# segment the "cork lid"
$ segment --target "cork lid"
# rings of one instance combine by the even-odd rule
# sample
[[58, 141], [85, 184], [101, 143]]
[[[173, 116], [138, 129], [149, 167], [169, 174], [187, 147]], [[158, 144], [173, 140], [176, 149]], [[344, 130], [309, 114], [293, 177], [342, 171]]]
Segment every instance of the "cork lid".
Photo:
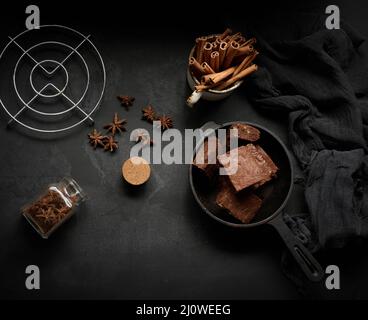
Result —
[[123, 177], [129, 184], [134, 185], [141, 185], [143, 184], [149, 179], [151, 171], [149, 163], [143, 158], [139, 157], [133, 157], [125, 161], [122, 167], [122, 173]]

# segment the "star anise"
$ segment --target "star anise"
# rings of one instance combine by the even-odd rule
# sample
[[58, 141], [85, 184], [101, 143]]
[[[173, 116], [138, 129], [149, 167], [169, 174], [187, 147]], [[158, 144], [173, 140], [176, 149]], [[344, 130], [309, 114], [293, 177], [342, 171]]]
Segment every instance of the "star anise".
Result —
[[98, 146], [104, 147], [104, 145], [103, 141], [105, 138], [105, 136], [101, 135], [102, 134], [95, 129], [91, 132], [93, 133], [88, 134], [89, 141], [92, 146], [93, 146], [95, 150], [97, 147]]
[[70, 210], [71, 209], [67, 207], [63, 207], [59, 209], [55, 208], [55, 221], [56, 219], [58, 223], [59, 222], [64, 219], [64, 218], [68, 213]]
[[105, 143], [104, 150], [107, 151], [114, 152], [117, 148], [118, 150], [118, 145], [117, 141], [114, 140], [114, 136], [108, 136], [105, 141]]
[[173, 127], [173, 122], [171, 117], [164, 115], [159, 117], [158, 118], [157, 120], [161, 122], [161, 127], [163, 131], [167, 129], [169, 129]]
[[142, 109], [143, 117], [143, 118], [149, 122], [152, 122], [156, 120], [156, 113], [152, 106], [153, 105], [148, 105], [148, 106]]
[[118, 115], [119, 114], [115, 113], [112, 123], [108, 124], [109, 125], [104, 126], [104, 129], [107, 129], [108, 132], [111, 132], [112, 136], [115, 136], [116, 132], [120, 132], [121, 133], [126, 130], [127, 129], [123, 126], [128, 122], [124, 119], [119, 119]]
[[117, 97], [121, 104], [123, 106], [127, 109], [132, 106], [134, 101], [135, 101], [135, 97], [125, 95], [123, 96], [119, 96]]
[[134, 138], [137, 143], [142, 142], [143, 145], [148, 145], [152, 146], [154, 143], [155, 142], [151, 139], [149, 134], [144, 130], [138, 130], [134, 136]]
[[37, 215], [35, 215], [39, 218], [43, 218], [45, 223], [54, 223], [55, 221], [55, 215], [52, 208], [50, 206], [47, 210], [43, 209], [41, 209], [41, 213]]

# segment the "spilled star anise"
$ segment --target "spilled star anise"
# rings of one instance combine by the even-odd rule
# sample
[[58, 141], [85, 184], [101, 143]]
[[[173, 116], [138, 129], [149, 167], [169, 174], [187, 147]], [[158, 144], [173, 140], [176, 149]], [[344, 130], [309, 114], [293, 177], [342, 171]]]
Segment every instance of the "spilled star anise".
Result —
[[133, 104], [135, 100], [135, 97], [125, 95], [123, 96], [117, 96], [117, 98], [120, 102], [122, 106], [123, 106], [128, 110]]
[[156, 120], [156, 113], [152, 106], [153, 105], [148, 105], [148, 106], [142, 109], [143, 117], [143, 119], [147, 120], [147, 121], [152, 123], [152, 122]]
[[104, 150], [107, 151], [114, 152], [117, 148], [118, 150], [118, 145], [117, 141], [114, 140], [114, 136], [108, 136], [105, 141]]
[[109, 124], [104, 126], [104, 129], [107, 129], [108, 132], [111, 132], [112, 136], [116, 136], [114, 135], [118, 132], [123, 133], [121, 132], [126, 131], [126, 128], [123, 126], [128, 122], [124, 119], [119, 119], [118, 115], [119, 114], [115, 113], [112, 123]]
[[104, 147], [104, 145], [103, 141], [104, 141], [106, 137], [104, 136], [99, 132], [95, 129], [91, 132], [93, 133], [88, 134], [89, 141], [90, 143], [94, 148], [95, 149], [99, 146]]
[[173, 127], [173, 122], [171, 117], [164, 115], [159, 117], [158, 118], [157, 120], [161, 122], [161, 127], [163, 131], [167, 129], [169, 129]]

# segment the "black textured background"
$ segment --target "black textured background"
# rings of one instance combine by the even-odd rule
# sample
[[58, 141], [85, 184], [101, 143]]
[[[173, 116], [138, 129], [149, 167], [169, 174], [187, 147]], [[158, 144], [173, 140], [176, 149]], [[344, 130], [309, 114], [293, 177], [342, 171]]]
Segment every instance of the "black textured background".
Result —
[[[120, 149], [113, 155], [94, 150], [88, 146], [86, 136], [90, 129], [82, 125], [78, 130], [60, 139], [39, 139], [23, 133], [16, 127], [6, 130], [7, 115], [0, 110], [0, 298], [61, 298], [166, 299], [170, 298], [235, 299], [296, 299], [301, 297], [296, 288], [281, 272], [280, 261], [285, 246], [275, 231], [266, 227], [249, 231], [232, 230], [214, 222], [199, 209], [190, 192], [187, 165], [154, 165], [149, 183], [138, 190], [132, 190], [123, 184], [120, 177], [120, 166], [128, 156], [131, 145], [126, 132], [120, 139]], [[184, 105], [189, 91], [185, 77], [187, 57], [195, 37], [212, 32], [220, 32], [227, 26], [246, 32], [248, 26], [277, 38], [286, 39], [298, 36], [298, 16], [301, 12], [323, 14], [326, 3], [314, 1], [307, 4], [278, 3], [271, 6], [265, 1], [242, 9], [246, 3], [235, 9], [235, 4], [215, 2], [209, 7], [182, 2], [166, 5], [155, 2], [146, 5], [142, 3], [116, 6], [113, 1], [77, 7], [75, 3], [54, 4], [45, 1], [40, 4], [42, 24], [63, 24], [92, 35], [91, 39], [100, 50], [105, 62], [107, 74], [106, 90], [100, 109], [95, 115], [98, 128], [109, 121], [116, 110], [128, 121], [128, 132], [138, 127], [150, 127], [140, 120], [142, 107], [151, 102], [160, 112], [172, 115], [177, 129], [196, 128], [208, 121], [225, 122], [236, 120], [246, 120], [259, 123], [276, 132], [287, 144], [287, 125], [284, 120], [259, 113], [248, 101], [241, 89], [229, 98], [217, 103], [200, 103], [193, 111]], [[89, 199], [84, 208], [48, 240], [42, 240], [20, 215], [19, 208], [31, 199], [49, 183], [57, 180], [64, 176], [73, 176], [87, 192]], [[341, 291], [330, 292], [322, 286], [314, 287], [313, 298], [368, 298], [366, 271], [368, 267], [367, 243], [338, 251], [321, 253], [317, 256], [323, 265], [336, 264], [341, 268]], [[6, 45], [8, 35], [14, 35], [24, 29], [25, 4], [1, 9], [0, 46]], [[343, 18], [364, 35], [368, 37], [367, 6], [363, 0], [351, 2], [335, 1], [340, 7]], [[26, 265], [37, 264], [41, 270], [41, 291], [27, 291], [24, 286]], [[302, 189], [297, 185], [287, 210], [294, 212], [305, 210]], [[128, 94], [137, 97], [134, 105], [128, 113], [116, 100], [116, 94]]]

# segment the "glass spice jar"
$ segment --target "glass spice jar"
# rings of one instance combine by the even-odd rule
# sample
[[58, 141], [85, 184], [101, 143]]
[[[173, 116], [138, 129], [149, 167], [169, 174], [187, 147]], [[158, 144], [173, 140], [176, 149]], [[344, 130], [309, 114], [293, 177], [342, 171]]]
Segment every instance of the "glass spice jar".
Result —
[[38, 233], [46, 240], [51, 234], [74, 214], [77, 207], [86, 200], [86, 196], [83, 190], [74, 179], [66, 177], [59, 182], [49, 185], [47, 189], [33, 202], [24, 206], [22, 209], [22, 214]]

